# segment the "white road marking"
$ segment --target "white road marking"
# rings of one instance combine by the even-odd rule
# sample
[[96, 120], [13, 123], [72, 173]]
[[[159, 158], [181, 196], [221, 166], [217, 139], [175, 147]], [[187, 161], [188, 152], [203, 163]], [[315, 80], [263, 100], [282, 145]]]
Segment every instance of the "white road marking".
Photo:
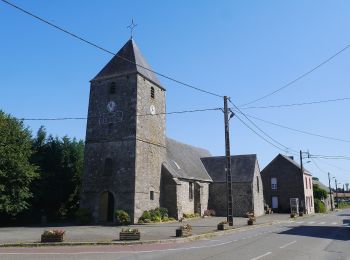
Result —
[[305, 222], [303, 221], [299, 221], [295, 223], [301, 224]]
[[271, 254], [273, 252], [268, 252], [264, 254], [251, 259], [252, 260], [256, 260], [264, 257]]
[[294, 241], [290, 242], [286, 244], [279, 247], [281, 249], [282, 249], [297, 242], [298, 241]]
[[319, 224], [323, 225], [327, 222], [321, 222]]
[[315, 222], [314, 221], [310, 221], [310, 222], [307, 223], [309, 224], [314, 224]]
[[330, 224], [334, 225], [337, 225], [337, 222], [333, 222]]

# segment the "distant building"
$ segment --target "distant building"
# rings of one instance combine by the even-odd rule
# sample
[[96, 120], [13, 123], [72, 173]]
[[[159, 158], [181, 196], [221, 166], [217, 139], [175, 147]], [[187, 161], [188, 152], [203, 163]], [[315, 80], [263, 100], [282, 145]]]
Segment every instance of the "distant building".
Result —
[[333, 209], [335, 208], [334, 199], [334, 193], [332, 192], [330, 197], [330, 192], [329, 187], [320, 182], [318, 178], [313, 177], [312, 180], [312, 181], [314, 185], [318, 185], [319, 187], [327, 192], [327, 196], [326, 198], [322, 198], [321, 200], [324, 204], [326, 208], [327, 212], [328, 211], [332, 210], [332, 206], [333, 204]]
[[[264, 208], [263, 185], [260, 174], [260, 171], [256, 154], [244, 155], [231, 156], [231, 168], [233, 192], [233, 212], [234, 216], [239, 217], [246, 216], [246, 213], [250, 212], [254, 212], [256, 216], [260, 216], [264, 214]], [[226, 166], [226, 157], [222, 156], [216, 157], [209, 157], [201, 159], [209, 174], [213, 181], [213, 182], [209, 187], [209, 203], [208, 207], [215, 210], [218, 216], [226, 216], [227, 212], [226, 172], [225, 170]]]
[[263, 183], [265, 203], [269, 205], [275, 212], [290, 212], [290, 198], [298, 198], [299, 202], [299, 210], [308, 213], [314, 213], [314, 203], [313, 192], [312, 177], [311, 173], [304, 169], [302, 170], [300, 165], [294, 161], [292, 157], [279, 154], [261, 171], [261, 175]]

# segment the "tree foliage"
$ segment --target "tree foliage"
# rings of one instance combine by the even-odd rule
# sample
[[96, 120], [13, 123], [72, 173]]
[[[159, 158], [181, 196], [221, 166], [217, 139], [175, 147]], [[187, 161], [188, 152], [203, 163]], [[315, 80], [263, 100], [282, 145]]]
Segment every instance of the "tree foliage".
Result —
[[328, 194], [327, 191], [321, 188], [320, 188], [318, 184], [313, 184], [313, 194], [315, 199], [319, 199], [319, 200], [327, 198]]
[[74, 216], [74, 213], [78, 207], [80, 188], [80, 180], [83, 168], [84, 143], [75, 139], [71, 139], [66, 136], [62, 138], [47, 136], [45, 128], [41, 127], [38, 131], [36, 137], [33, 141], [33, 146], [34, 152], [31, 161], [39, 167], [40, 178], [32, 184], [32, 188], [36, 195], [33, 201], [33, 208], [47, 215], [52, 219], [60, 219]]
[[29, 160], [32, 153], [31, 146], [31, 134], [27, 127], [26, 129], [22, 122], [0, 110], [0, 213], [6, 215], [15, 216], [27, 209], [30, 205], [28, 200], [32, 197], [32, 193], [29, 188], [31, 183], [36, 177], [35, 167], [31, 164]]

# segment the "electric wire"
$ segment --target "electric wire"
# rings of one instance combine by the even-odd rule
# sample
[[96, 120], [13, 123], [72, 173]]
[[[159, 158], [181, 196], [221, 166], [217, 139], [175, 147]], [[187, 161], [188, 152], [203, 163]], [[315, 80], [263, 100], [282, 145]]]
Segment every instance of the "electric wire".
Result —
[[283, 149], [267, 139], [259, 133], [256, 131], [249, 125], [236, 114], [235, 117], [245, 126], [258, 136], [266, 142], [273, 146], [279, 150], [283, 151], [284, 152], [288, 153], [288, 149]]
[[295, 79], [291, 81], [279, 88], [259, 98], [257, 98], [244, 104], [240, 105], [240, 107], [244, 107], [251, 104], [255, 103], [261, 100], [273, 95], [282, 90], [288, 87], [307, 76], [330, 61], [345, 51], [349, 48], [350, 48], [350, 44], [348, 45], [347, 45], [343, 48], [325, 60], [310, 70], [302, 74]]
[[[148, 116], [167, 115], [179, 114], [188, 113], [194, 113], [198, 112], [215, 111], [223, 109], [221, 108], [207, 108], [205, 109], [196, 109], [190, 110], [176, 111], [160, 113], [150, 114], [152, 113], [142, 114], [138, 114], [135, 116]], [[103, 117], [95, 116], [91, 116], [89, 117], [66, 117], [46, 118], [19, 118], [19, 120], [24, 121], [55, 121], [74, 120], [85, 120], [89, 118], [101, 118]]]
[[328, 136], [318, 134], [309, 132], [306, 131], [293, 128], [283, 125], [276, 123], [260, 118], [253, 116], [249, 114], [245, 113], [245, 115], [256, 120], [272, 125], [292, 131], [308, 135], [322, 138], [336, 141], [350, 143], [350, 140], [344, 139]]
[[300, 106], [317, 104], [324, 103], [341, 101], [350, 100], [350, 97], [344, 97], [346, 98], [342, 98], [323, 100], [315, 101], [298, 103], [286, 104], [275, 105], [263, 106], [257, 106], [245, 107], [241, 107], [241, 109], [259, 109], [276, 108], [287, 107]]
[[[288, 151], [297, 152], [297, 151], [284, 145], [275, 139], [273, 138], [263, 130], [254, 122], [248, 117], [229, 99], [227, 100], [233, 105], [235, 110], [236, 110], [241, 114], [256, 128], [262, 133], [266, 136], [271, 140], [280, 146], [286, 148], [281, 150], [285, 151]], [[237, 114], [236, 115], [237, 117]]]
[[1, 1], [6, 4], [32, 17], [56, 29], [81, 41], [102, 51], [115, 56], [126, 61], [131, 63], [137, 66], [153, 73], [178, 84], [198, 91], [204, 93], [214, 96], [218, 97], [223, 98], [223, 96], [216, 93], [205, 90], [184, 82], [171, 77], [159, 72], [153, 70], [141, 65], [113, 52], [106, 49], [93, 42], [88, 40], [57, 25], [53, 24], [53, 23], [30, 12], [6, 0], [0, 0]]

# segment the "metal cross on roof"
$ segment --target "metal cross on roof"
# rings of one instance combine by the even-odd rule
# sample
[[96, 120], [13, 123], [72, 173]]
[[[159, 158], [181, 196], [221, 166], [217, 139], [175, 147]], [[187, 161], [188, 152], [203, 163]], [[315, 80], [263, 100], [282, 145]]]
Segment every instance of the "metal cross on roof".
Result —
[[133, 31], [136, 26], [138, 25], [134, 23], [133, 18], [132, 21], [130, 25], [126, 27], [130, 29], [131, 39], [133, 38]]

